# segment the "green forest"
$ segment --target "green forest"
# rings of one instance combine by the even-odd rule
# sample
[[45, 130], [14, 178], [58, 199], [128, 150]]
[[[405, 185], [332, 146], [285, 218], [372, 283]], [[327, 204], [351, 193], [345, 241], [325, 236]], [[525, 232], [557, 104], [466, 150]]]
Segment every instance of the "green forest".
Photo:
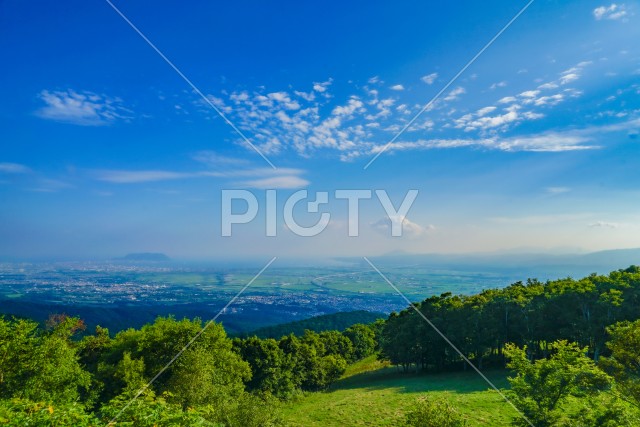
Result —
[[341, 331], [355, 324], [368, 324], [386, 316], [381, 313], [374, 313], [361, 310], [346, 312], [339, 312], [330, 314], [315, 316], [310, 318], [292, 322], [259, 328], [249, 333], [242, 334], [248, 336], [256, 336], [260, 338], [279, 338], [286, 335], [293, 334], [298, 336], [304, 334], [306, 330], [318, 332], [333, 330]]
[[[470, 364], [484, 372], [508, 371], [508, 377], [495, 394], [508, 409], [513, 404], [508, 422], [515, 426], [640, 426], [640, 268], [634, 266], [608, 274], [541, 282], [533, 279], [469, 296], [447, 293], [429, 298], [372, 323], [358, 323], [341, 330], [303, 331], [280, 328], [278, 338], [229, 337], [221, 324], [194, 319], [157, 318], [154, 323], [112, 334], [104, 328], [87, 331], [82, 319], [53, 314], [44, 325], [28, 319], [0, 317], [0, 424], [11, 426], [269, 426], [299, 425], [284, 415], [307, 397], [328, 393], [341, 378], [363, 364], [393, 365], [406, 379], [417, 372], [424, 373], [420, 380], [472, 371]], [[452, 401], [425, 393], [407, 407], [397, 408], [406, 426], [460, 426], [471, 425]], [[330, 320], [322, 319], [321, 324], [332, 324]]]

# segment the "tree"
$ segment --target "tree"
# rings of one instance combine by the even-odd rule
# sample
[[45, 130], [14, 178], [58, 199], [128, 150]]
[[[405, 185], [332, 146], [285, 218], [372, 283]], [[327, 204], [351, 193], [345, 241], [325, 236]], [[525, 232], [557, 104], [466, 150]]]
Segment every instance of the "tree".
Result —
[[[549, 345], [553, 353], [549, 358], [537, 360], [533, 362], [528, 359], [526, 348], [519, 348], [512, 344], [506, 345], [505, 354], [510, 360], [507, 366], [515, 372], [516, 376], [508, 378], [511, 385], [511, 400], [527, 419], [531, 421], [536, 427], [545, 427], [554, 425], [563, 417], [562, 406], [570, 396], [591, 398], [600, 392], [609, 388], [611, 384], [611, 378], [597, 367], [593, 361], [586, 356], [587, 349], [566, 341], [558, 341]], [[530, 425], [521, 417], [514, 419], [514, 424], [525, 426]]]
[[600, 365], [604, 370], [614, 377], [617, 389], [621, 392], [623, 398], [640, 409], [640, 319], [633, 322], [622, 322], [606, 328], [610, 338], [606, 345], [611, 352], [611, 356], [601, 358]]
[[577, 427], [635, 427], [640, 425], [640, 420], [636, 411], [632, 410], [629, 405], [612, 395], [603, 395], [596, 399], [581, 399], [582, 407], [576, 414], [572, 416], [573, 425]]
[[[210, 324], [197, 338], [152, 385], [154, 392], [159, 395], [169, 391], [172, 401], [186, 407], [190, 405], [214, 403], [223, 397], [229, 399], [237, 397], [244, 391], [244, 382], [249, 380], [251, 375], [250, 367], [232, 348], [232, 341], [228, 338], [221, 324]], [[130, 382], [126, 381], [116, 368], [127, 357], [142, 364], [144, 371], [136, 374], [147, 380], [152, 378], [195, 336], [203, 329], [202, 322], [198, 319], [191, 320], [185, 319], [179, 321], [170, 317], [165, 318], [159, 317], [154, 323], [143, 326], [140, 330], [129, 330], [118, 333], [109, 346], [102, 354], [99, 365], [99, 374], [103, 381], [111, 386], [102, 398], [105, 402], [122, 393]]]
[[71, 340], [72, 335], [78, 331], [81, 324], [78, 318], [59, 317], [48, 331], [39, 330], [36, 322], [25, 320], [6, 320], [0, 316], [0, 396], [19, 398], [34, 401], [48, 401], [58, 403], [69, 403], [77, 400], [83, 390], [87, 390], [91, 382], [91, 375], [80, 366], [76, 345]]
[[318, 335], [324, 346], [324, 355], [336, 355], [341, 357], [347, 361], [354, 361], [354, 351], [352, 341], [340, 332], [333, 330], [335, 331], [323, 331]]
[[376, 343], [375, 336], [375, 332], [372, 327], [362, 324], [356, 324], [346, 329], [343, 333], [351, 342], [353, 347], [353, 360], [359, 360], [371, 355], [375, 352]]
[[255, 337], [243, 339], [234, 339], [234, 348], [240, 355], [244, 361], [248, 362], [251, 368], [252, 375], [251, 380], [246, 383], [249, 389], [272, 394], [280, 397], [284, 397], [289, 394], [296, 388], [297, 384], [294, 378], [294, 361], [278, 346], [278, 342], [273, 339], [262, 339]]

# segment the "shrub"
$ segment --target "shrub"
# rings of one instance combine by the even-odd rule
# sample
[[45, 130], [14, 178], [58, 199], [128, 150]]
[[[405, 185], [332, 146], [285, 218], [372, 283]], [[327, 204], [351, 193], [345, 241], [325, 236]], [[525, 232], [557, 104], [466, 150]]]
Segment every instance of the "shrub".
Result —
[[466, 426], [466, 422], [458, 412], [446, 400], [436, 400], [426, 397], [422, 397], [417, 400], [414, 406], [407, 415], [406, 422], [406, 426], [425, 427], [462, 427]]

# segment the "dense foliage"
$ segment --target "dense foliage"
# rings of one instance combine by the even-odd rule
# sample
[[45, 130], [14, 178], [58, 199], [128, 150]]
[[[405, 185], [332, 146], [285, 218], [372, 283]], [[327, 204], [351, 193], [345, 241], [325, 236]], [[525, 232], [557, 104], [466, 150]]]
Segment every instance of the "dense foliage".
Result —
[[372, 323], [387, 316], [383, 314], [360, 310], [355, 311], [335, 313], [317, 316], [293, 322], [264, 327], [255, 330], [248, 334], [250, 336], [256, 336], [262, 338], [273, 338], [278, 339], [286, 335], [293, 334], [297, 336], [303, 335], [306, 330], [317, 332], [329, 331], [334, 330], [341, 331], [356, 324], [367, 324]]
[[[552, 341], [568, 340], [588, 349], [589, 355], [597, 361], [602, 354], [609, 351], [605, 345], [608, 326], [620, 321], [640, 319], [640, 267], [631, 267], [605, 275], [593, 275], [577, 280], [569, 278], [542, 283], [536, 280], [515, 283], [503, 289], [487, 290], [472, 296], [445, 294], [431, 297], [415, 305], [461, 352], [481, 369], [488, 362], [504, 366], [504, 347], [509, 343], [526, 348], [530, 358], [542, 358], [550, 354]], [[399, 313], [393, 313], [385, 323], [381, 343], [383, 354], [393, 363], [403, 366], [407, 370], [415, 367], [439, 371], [468, 365], [411, 307]]]
[[340, 377], [349, 363], [373, 353], [375, 345], [373, 328], [365, 325], [355, 325], [344, 332], [328, 331], [319, 334], [311, 331], [298, 338], [292, 334], [279, 340], [252, 338], [230, 340], [220, 324], [212, 323], [203, 326], [200, 320], [161, 318], [141, 328], [122, 331], [112, 337], [106, 329], [98, 327], [93, 334], [76, 337], [85, 325], [78, 319], [65, 316], [52, 316], [44, 329], [31, 320], [0, 318], [0, 425], [93, 425], [117, 418], [117, 425], [152, 426], [156, 425], [249, 426], [279, 425], [278, 398], [286, 398], [297, 390], [322, 390]]
[[234, 349], [250, 364], [253, 377], [246, 385], [252, 390], [269, 393], [279, 397], [286, 397], [297, 389], [313, 391], [324, 389], [343, 374], [348, 364], [373, 354], [376, 348], [375, 333], [373, 326], [357, 324], [342, 332], [328, 331], [318, 333], [308, 330], [300, 337], [290, 334], [277, 341], [271, 338], [265, 339], [254, 337], [234, 340]]

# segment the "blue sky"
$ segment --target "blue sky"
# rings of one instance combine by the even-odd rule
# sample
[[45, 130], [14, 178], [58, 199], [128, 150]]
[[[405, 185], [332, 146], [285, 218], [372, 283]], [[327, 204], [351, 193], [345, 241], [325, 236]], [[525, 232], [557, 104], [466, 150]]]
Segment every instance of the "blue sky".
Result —
[[[108, 257], [136, 251], [161, 251], [178, 258], [238, 255], [372, 255], [401, 249], [412, 252], [473, 252], [511, 249], [545, 251], [638, 247], [640, 178], [636, 160], [640, 151], [640, 10], [638, 1], [618, 2], [536, 0], [367, 170], [363, 168], [523, 6], [526, 2], [349, 2], [226, 2], [113, 2], [276, 167], [272, 169], [105, 1], [34, 2], [10, 1], [0, 3], [0, 48], [3, 52], [0, 169], [0, 256], [6, 258], [59, 257]], [[333, 214], [330, 228], [312, 239], [293, 236], [280, 221], [278, 237], [264, 237], [263, 210], [255, 222], [239, 227], [232, 238], [220, 238], [220, 190], [250, 188], [261, 201], [267, 188], [278, 189], [278, 206], [295, 190], [386, 189], [397, 204], [409, 188], [420, 193], [406, 220], [407, 232], [403, 238], [389, 237], [386, 214], [375, 199], [361, 202], [360, 237], [347, 238], [345, 202], [331, 198], [326, 210]]]

